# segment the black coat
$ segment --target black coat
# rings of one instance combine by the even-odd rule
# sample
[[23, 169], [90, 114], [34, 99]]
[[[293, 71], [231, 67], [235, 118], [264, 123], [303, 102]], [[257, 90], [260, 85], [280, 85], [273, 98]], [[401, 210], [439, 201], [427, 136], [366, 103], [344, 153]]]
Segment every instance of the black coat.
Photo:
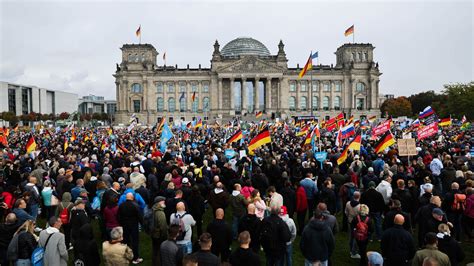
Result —
[[34, 250], [37, 246], [37, 242], [35, 238], [32, 234], [28, 232], [22, 231], [18, 236], [18, 259], [31, 259], [31, 256]]
[[239, 222], [238, 231], [240, 233], [244, 231], [248, 231], [250, 234], [251, 240], [250, 247], [254, 252], [258, 252], [260, 249], [259, 235], [260, 231], [261, 224], [261, 220], [254, 214], [253, 215], [247, 214], [247, 215], [241, 218]]
[[454, 266], [458, 265], [464, 260], [465, 256], [463, 249], [457, 241], [453, 238], [451, 236], [445, 235], [441, 238], [438, 234], [438, 250], [446, 254], [449, 258], [452, 266]]
[[382, 233], [381, 244], [381, 251], [383, 257], [390, 261], [399, 261], [404, 262], [412, 259], [416, 251], [413, 236], [400, 225], [394, 225], [393, 227], [389, 228]]
[[335, 240], [331, 230], [324, 222], [316, 219], [312, 219], [305, 227], [302, 233], [300, 244], [300, 248], [303, 255], [307, 260], [312, 261], [324, 261], [328, 260], [331, 256], [334, 250], [335, 246]]
[[283, 198], [283, 205], [287, 207], [287, 211], [290, 216], [295, 212], [296, 208], [296, 193], [293, 187], [289, 186], [290, 187], [284, 187], [280, 192]]
[[212, 242], [211, 251], [215, 254], [221, 253], [217, 251], [222, 251], [229, 250], [230, 246], [232, 243], [232, 231], [230, 226], [224, 220], [220, 219], [214, 219], [207, 227], [207, 232], [211, 234], [212, 238]]
[[274, 244], [269, 244], [265, 245], [262, 241], [262, 245], [266, 254], [278, 258], [282, 258], [286, 250], [286, 244], [289, 240], [290, 242], [291, 234], [288, 225], [277, 215], [273, 214], [263, 219], [260, 231], [263, 232], [267, 226], [271, 226], [274, 234], [271, 240]]
[[96, 241], [95, 241], [92, 229], [92, 227], [89, 223], [82, 226], [79, 231], [80, 233], [79, 239], [76, 242], [74, 250], [74, 255], [76, 259], [79, 258], [83, 260], [85, 266], [90, 265], [99, 265], [101, 260]]
[[71, 232], [72, 239], [75, 241], [80, 238], [79, 237], [80, 233], [80, 228], [84, 225], [90, 222], [89, 218], [85, 210], [73, 209], [71, 212], [70, 220]]
[[118, 220], [120, 224], [124, 227], [131, 227], [138, 226], [139, 223], [143, 223], [143, 217], [138, 205], [135, 201], [129, 200], [127, 200], [119, 206], [118, 215]]
[[232, 266], [257, 266], [261, 265], [260, 258], [258, 254], [253, 251], [249, 248], [247, 249], [239, 248], [233, 252], [230, 257], [230, 262]]
[[384, 199], [381, 193], [380, 193], [374, 189], [368, 189], [368, 190], [364, 192], [361, 196], [360, 203], [363, 204], [367, 205], [369, 208], [370, 213], [380, 212], [384, 211], [385, 207]]

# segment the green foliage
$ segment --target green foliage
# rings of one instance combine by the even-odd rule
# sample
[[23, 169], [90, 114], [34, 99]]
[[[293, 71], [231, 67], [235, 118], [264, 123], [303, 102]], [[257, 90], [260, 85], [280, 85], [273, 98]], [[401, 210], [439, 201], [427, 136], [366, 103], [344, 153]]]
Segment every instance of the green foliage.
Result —
[[403, 97], [392, 98], [394, 99], [389, 99], [384, 102], [381, 107], [381, 111], [384, 115], [386, 112], [390, 115], [394, 117], [405, 116], [411, 116], [412, 112], [412, 107], [410, 102], [408, 98], [401, 96]]
[[474, 119], [474, 81], [466, 84], [461, 84], [445, 85], [443, 93], [447, 96], [447, 100], [446, 109], [449, 114], [452, 114], [453, 117], [460, 118], [464, 115], [470, 120]]

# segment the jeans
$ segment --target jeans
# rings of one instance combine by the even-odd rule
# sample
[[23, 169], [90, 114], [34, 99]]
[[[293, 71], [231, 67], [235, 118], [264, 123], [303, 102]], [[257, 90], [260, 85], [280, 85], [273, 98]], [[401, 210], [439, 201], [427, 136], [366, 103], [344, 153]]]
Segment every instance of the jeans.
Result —
[[292, 244], [290, 244], [286, 246], [286, 250], [285, 255], [286, 266], [292, 266], [292, 253], [293, 251]]
[[[379, 240], [381, 239], [382, 231], [382, 219], [381, 214], [380, 212], [376, 212], [374, 213], [370, 213], [370, 217], [373, 221], [374, 223], [377, 240]], [[369, 239], [373, 238], [372, 237], [370, 233], [369, 235]]]
[[182, 244], [178, 244], [178, 247], [183, 247], [183, 255], [191, 254], [192, 252], [192, 242], [190, 241], [187, 242]]
[[320, 261], [310, 262], [309, 260], [305, 259], [305, 264], [303, 265], [308, 266], [328, 266], [328, 260], [324, 261]]
[[123, 234], [124, 243], [131, 247], [131, 248], [133, 252], [133, 260], [137, 260], [139, 257], [139, 232], [138, 225], [127, 225], [123, 226], [123, 228], [124, 233]]
[[357, 246], [355, 240], [353, 236], [353, 231], [351, 230], [351, 226], [352, 225], [348, 224], [349, 240], [349, 246], [350, 254], [352, 255], [356, 255], [358, 251], [357, 250]]
[[359, 265], [362, 266], [368, 265], [367, 264], [367, 253], [366, 255], [367, 250], [368, 240], [363, 240], [365, 241], [356, 241], [359, 249], [359, 253], [361, 257]]
[[240, 217], [236, 216], [233, 216], [232, 221], [232, 233], [233, 239], [237, 239], [238, 235], [238, 228]]
[[32, 204], [29, 206], [30, 210], [30, 215], [36, 220], [37, 218], [39, 209], [39, 205], [37, 204]]

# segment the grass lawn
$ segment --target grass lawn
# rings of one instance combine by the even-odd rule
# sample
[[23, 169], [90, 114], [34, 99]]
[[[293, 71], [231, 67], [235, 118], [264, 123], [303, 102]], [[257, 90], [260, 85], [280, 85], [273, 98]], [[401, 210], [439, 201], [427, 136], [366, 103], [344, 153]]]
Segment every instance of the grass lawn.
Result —
[[[358, 265], [359, 260], [350, 258], [349, 253], [348, 236], [346, 232], [341, 232], [336, 235], [336, 248], [332, 257], [333, 265]], [[150, 237], [141, 231], [140, 236], [140, 255], [145, 261], [139, 265], [151, 265], [151, 244]], [[293, 244], [293, 264], [297, 266], [304, 265], [304, 259], [300, 251], [299, 246], [300, 237], [298, 236]], [[470, 262], [474, 262], [474, 243], [465, 242], [461, 245], [466, 253], [466, 258], [462, 265], [464, 265]], [[204, 216], [203, 229], [204, 231], [212, 217], [211, 210], [208, 208]], [[97, 221], [95, 219], [93, 222], [94, 233], [98, 242], [101, 242], [100, 237], [100, 233]], [[371, 251], [380, 251], [380, 243], [376, 241], [369, 243], [368, 250]], [[264, 253], [262, 250], [260, 254], [263, 265], [264, 265], [265, 259]], [[227, 214], [226, 219], [230, 225], [232, 216]], [[70, 264], [72, 265], [73, 252], [70, 252]], [[238, 245], [235, 240], [232, 247], [233, 251]], [[343, 216], [339, 215], [337, 217], [340, 223]], [[193, 231], [193, 236], [197, 235], [195, 229]], [[39, 223], [44, 226], [44, 220]], [[101, 249], [101, 244], [98, 248]]]

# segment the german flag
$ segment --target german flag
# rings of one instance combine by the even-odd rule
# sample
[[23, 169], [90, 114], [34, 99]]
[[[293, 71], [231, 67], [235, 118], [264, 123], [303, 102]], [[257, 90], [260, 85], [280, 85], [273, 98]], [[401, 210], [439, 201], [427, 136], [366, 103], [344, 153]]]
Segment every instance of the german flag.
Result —
[[37, 145], [33, 136], [34, 135], [31, 135], [26, 145], [26, 153], [30, 153], [36, 150]]
[[354, 33], [354, 25], [351, 26], [347, 29], [346, 29], [344, 34], [346, 37]]
[[337, 160], [337, 164], [339, 165], [346, 161], [347, 159], [349, 146], [345, 148], [338, 159]]
[[310, 145], [314, 137], [318, 137], [319, 139], [320, 135], [319, 130], [317, 126], [312, 130], [313, 131], [308, 132], [303, 142], [302, 146]]
[[242, 139], [243, 135], [242, 131], [240, 129], [236, 131], [231, 137], [227, 139], [226, 143], [229, 144], [230, 144], [239, 140]]
[[10, 133], [10, 131], [8, 127], [7, 129], [4, 125], [3, 130], [3, 132], [6, 137], [8, 137]]
[[5, 133], [2, 129], [2, 131], [0, 131], [0, 146], [4, 147], [2, 148], [6, 148], [8, 147], [8, 143], [7, 138], [5, 135]]
[[396, 143], [396, 142], [393, 136], [390, 131], [387, 131], [382, 137], [376, 145], [375, 148], [375, 153], [379, 153], [382, 152], [387, 148]]
[[68, 140], [65, 136], [64, 141], [64, 152], [66, 152], [68, 147], [69, 147], [68, 142]]
[[107, 131], [109, 136], [114, 134], [114, 131], [112, 126], [110, 126]]
[[139, 25], [139, 27], [136, 31], [136, 36], [139, 37], [141, 36], [141, 25]]
[[369, 123], [371, 123], [375, 122], [376, 118], [375, 114], [374, 116], [372, 116], [367, 119]]
[[451, 126], [452, 122], [450, 117], [448, 118], [441, 119], [438, 125], [443, 127], [447, 126]]
[[298, 76], [301, 78], [306, 74], [306, 72], [312, 69], [312, 59], [313, 59], [319, 56], [317, 52], [313, 54], [311, 50], [308, 60], [304, 67], [300, 72]]
[[157, 126], [156, 128], [157, 134], [161, 134], [161, 130], [164, 124], [166, 119], [165, 120], [165, 116], [163, 116], [160, 122]]
[[101, 150], [104, 151], [107, 147], [107, 143], [105, 137], [102, 141], [101, 146]]
[[248, 147], [249, 153], [251, 155], [253, 155], [255, 150], [260, 147], [266, 144], [271, 142], [271, 136], [268, 128], [266, 128], [263, 130], [256, 136], [251, 140]]
[[197, 129], [203, 126], [202, 119], [199, 119], [195, 126], [195, 129]]
[[146, 145], [139, 139], [137, 139], [138, 145], [141, 149], [142, 148]]
[[353, 141], [349, 144], [348, 149], [351, 149], [355, 151], [360, 151], [361, 143], [361, 135], [357, 135]]
[[256, 112], [256, 115], [255, 115], [257, 119], [261, 117], [262, 117], [263, 113], [262, 111], [260, 111]]
[[194, 102], [196, 98], [196, 92], [193, 92], [192, 98], [192, 102]]
[[75, 139], [77, 138], [75, 133], [73, 129], [70, 139], [72, 143], [73, 141], [77, 140]]
[[124, 153], [126, 154], [130, 152], [125, 148], [125, 147], [120, 144], [117, 143], [118, 148]]

